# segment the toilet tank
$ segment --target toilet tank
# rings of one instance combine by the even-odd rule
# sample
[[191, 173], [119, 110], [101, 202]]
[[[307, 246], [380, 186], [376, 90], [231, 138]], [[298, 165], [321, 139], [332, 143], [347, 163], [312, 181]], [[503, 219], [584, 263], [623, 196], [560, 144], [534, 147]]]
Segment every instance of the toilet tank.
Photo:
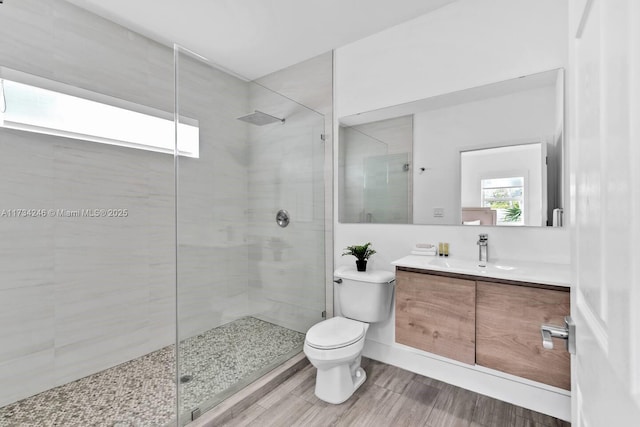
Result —
[[343, 281], [336, 286], [338, 302], [343, 316], [352, 319], [368, 323], [382, 322], [390, 316], [393, 298], [393, 293], [395, 278], [395, 274], [388, 271], [375, 270], [360, 272], [353, 267], [339, 267], [334, 274], [335, 278]]

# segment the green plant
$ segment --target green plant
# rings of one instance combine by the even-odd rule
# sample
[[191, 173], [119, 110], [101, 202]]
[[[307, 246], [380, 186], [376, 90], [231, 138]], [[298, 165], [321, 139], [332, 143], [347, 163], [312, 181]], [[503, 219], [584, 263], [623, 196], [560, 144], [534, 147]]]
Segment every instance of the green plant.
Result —
[[504, 221], [507, 222], [516, 222], [520, 220], [522, 213], [522, 211], [518, 202], [514, 202], [514, 204], [510, 207], [506, 209], [506, 212], [504, 217]]
[[371, 248], [371, 241], [363, 245], [357, 245], [349, 246], [344, 249], [345, 251], [342, 256], [348, 255], [352, 255], [356, 257], [360, 261], [365, 261], [372, 255], [377, 252]]

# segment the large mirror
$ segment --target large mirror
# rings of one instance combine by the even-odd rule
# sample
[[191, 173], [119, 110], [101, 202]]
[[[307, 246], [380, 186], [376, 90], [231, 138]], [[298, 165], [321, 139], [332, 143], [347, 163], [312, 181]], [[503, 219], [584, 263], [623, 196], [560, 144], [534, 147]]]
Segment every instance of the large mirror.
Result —
[[339, 221], [345, 223], [385, 223], [526, 226], [562, 226], [563, 178], [564, 71], [558, 69], [399, 105], [340, 118], [339, 145]]

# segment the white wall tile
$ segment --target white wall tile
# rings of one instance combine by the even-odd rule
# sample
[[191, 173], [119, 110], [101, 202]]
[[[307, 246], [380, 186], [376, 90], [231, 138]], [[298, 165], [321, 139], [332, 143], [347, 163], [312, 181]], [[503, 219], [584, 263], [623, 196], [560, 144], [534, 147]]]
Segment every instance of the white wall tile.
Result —
[[0, 291], [0, 340], [3, 344], [0, 350], [0, 364], [36, 353], [54, 349], [54, 286], [49, 284], [38, 286], [25, 286], [6, 289]]
[[[169, 155], [0, 129], [1, 209], [34, 208], [57, 209], [120, 208], [129, 210], [127, 218], [0, 219], [0, 275], [0, 304], [4, 305], [1, 334], [4, 352], [0, 353], [1, 405], [109, 367], [173, 343], [175, 339], [175, 197], [173, 156]], [[50, 1], [26, 0], [4, 4], [0, 16], [0, 63], [5, 66], [166, 111], [173, 112], [173, 51], [61, 0]], [[222, 110], [228, 101], [211, 95], [209, 80], [220, 73], [207, 67], [195, 68], [191, 85], [207, 84], [191, 90], [199, 102], [190, 104], [196, 119], [208, 118], [212, 107]], [[203, 157], [194, 175], [211, 168], [217, 128], [203, 123]], [[189, 200], [211, 199], [211, 181], [192, 179]], [[217, 84], [229, 88], [231, 96], [243, 83], [230, 86], [228, 81]], [[204, 229], [211, 217], [197, 217]], [[202, 323], [211, 324], [211, 319], [203, 318]], [[31, 379], [15, 381], [21, 375]]]
[[[251, 129], [250, 206], [251, 233], [250, 260], [254, 268], [250, 281], [250, 304], [255, 315], [267, 321], [304, 332], [311, 325], [321, 320], [320, 314], [326, 307], [327, 271], [331, 271], [331, 256], [326, 263], [327, 248], [331, 251], [331, 198], [326, 196], [325, 189], [331, 194], [331, 145], [333, 54], [329, 52], [259, 79], [258, 83], [324, 114], [324, 120], [317, 120], [294, 104], [281, 99], [260, 88], [253, 88], [251, 100], [255, 108], [277, 116], [280, 110], [286, 119], [284, 126], [274, 125]], [[275, 214], [281, 208], [288, 209], [292, 219], [288, 228], [280, 229], [275, 223]], [[321, 132], [329, 139], [323, 143], [317, 138]]]
[[23, 357], [0, 363], [0, 384], [2, 384], [2, 396], [0, 400], [0, 407], [33, 394], [35, 390], [44, 390], [52, 388], [56, 385], [55, 380], [54, 348], [50, 348], [39, 352], [29, 354]]

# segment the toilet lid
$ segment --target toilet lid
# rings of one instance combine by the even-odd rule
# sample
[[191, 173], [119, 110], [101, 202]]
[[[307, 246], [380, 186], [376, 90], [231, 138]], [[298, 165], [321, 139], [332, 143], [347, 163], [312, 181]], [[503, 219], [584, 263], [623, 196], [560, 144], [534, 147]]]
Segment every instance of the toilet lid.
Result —
[[320, 322], [309, 329], [306, 335], [306, 343], [312, 347], [320, 349], [332, 349], [347, 346], [361, 339], [365, 334], [365, 325], [361, 322], [341, 317], [333, 317], [333, 318]]

